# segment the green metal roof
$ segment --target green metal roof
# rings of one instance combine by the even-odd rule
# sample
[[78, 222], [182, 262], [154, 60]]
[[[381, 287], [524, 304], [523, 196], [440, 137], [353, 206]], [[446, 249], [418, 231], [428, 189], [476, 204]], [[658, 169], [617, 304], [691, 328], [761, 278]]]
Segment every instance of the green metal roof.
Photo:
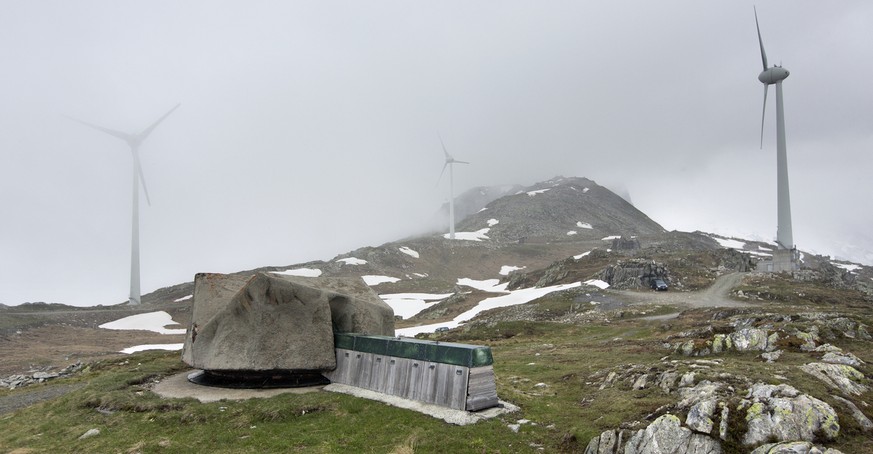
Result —
[[389, 356], [470, 367], [480, 367], [494, 364], [490, 347], [484, 346], [403, 338], [384, 336], [343, 333], [334, 333], [335, 347], [350, 350]]

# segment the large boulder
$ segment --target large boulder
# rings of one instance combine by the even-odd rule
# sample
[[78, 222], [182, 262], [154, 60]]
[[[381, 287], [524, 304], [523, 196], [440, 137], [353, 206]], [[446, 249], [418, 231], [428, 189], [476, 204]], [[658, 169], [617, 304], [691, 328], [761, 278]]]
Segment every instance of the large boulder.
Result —
[[868, 387], [862, 382], [866, 379], [863, 374], [852, 366], [841, 364], [819, 363], [810, 363], [799, 367], [800, 369], [822, 381], [827, 385], [838, 390], [847, 395], [854, 395], [858, 396], [867, 391]]
[[719, 441], [708, 436], [693, 432], [689, 429], [681, 426], [680, 418], [670, 414], [665, 414], [657, 419], [646, 428], [635, 432], [624, 430], [609, 430], [591, 439], [586, 449], [585, 454], [612, 454], [616, 453], [635, 454], [720, 454], [722, 450]]
[[330, 370], [336, 367], [333, 337], [334, 332], [354, 332], [368, 334], [393, 335], [393, 311], [360, 279], [322, 278], [304, 278], [265, 273], [248, 277], [200, 273], [195, 278], [192, 323], [188, 330], [182, 356], [184, 361], [192, 367], [214, 371]]
[[819, 447], [810, 442], [804, 441], [793, 441], [787, 442], [774, 443], [762, 445], [753, 450], [750, 454], [842, 454], [841, 451], [831, 448]]
[[812, 441], [818, 439], [830, 440], [838, 436], [840, 429], [837, 414], [829, 404], [806, 394], [802, 394], [792, 386], [784, 384], [774, 385], [759, 383], [751, 387], [747, 396], [741, 403], [739, 410], [745, 410], [745, 418], [748, 430], [742, 439], [743, 445], [754, 446], [771, 440], [786, 441]]

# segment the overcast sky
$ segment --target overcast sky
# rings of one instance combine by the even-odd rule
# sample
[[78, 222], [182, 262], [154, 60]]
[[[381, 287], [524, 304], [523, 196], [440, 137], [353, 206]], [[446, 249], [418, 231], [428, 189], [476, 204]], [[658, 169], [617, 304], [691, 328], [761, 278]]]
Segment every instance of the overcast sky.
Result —
[[[138, 133], [179, 102], [183, 104], [155, 130], [140, 151], [152, 206], [141, 206], [142, 293], [193, 279], [195, 272], [222, 272], [330, 258], [361, 246], [382, 244], [419, 231], [448, 196], [447, 180], [436, 186], [443, 162], [437, 130], [455, 157], [473, 163], [456, 169], [456, 193], [479, 185], [532, 184], [558, 175], [587, 177], [605, 185], [626, 187], [637, 207], [668, 229], [713, 231], [771, 240], [776, 233], [774, 93], [771, 89], [763, 151], [759, 147], [763, 86], [756, 78], [762, 68], [751, 2], [742, 1], [451, 1], [429, 2], [396, 1], [230, 2], [206, 1], [0, 1], [0, 304], [42, 301], [81, 305], [114, 304], [127, 300], [130, 252], [131, 156], [126, 143], [66, 119], [63, 114], [119, 130]], [[873, 1], [761, 1], [757, 6], [768, 58], [792, 71], [784, 86], [795, 243], [801, 249], [873, 263], [873, 178]]]

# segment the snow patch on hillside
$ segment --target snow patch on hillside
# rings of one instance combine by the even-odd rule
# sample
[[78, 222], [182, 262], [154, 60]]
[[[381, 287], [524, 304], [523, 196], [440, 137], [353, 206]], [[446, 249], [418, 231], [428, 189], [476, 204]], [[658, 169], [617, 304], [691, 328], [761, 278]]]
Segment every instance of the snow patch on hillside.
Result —
[[165, 311], [157, 311], [129, 316], [114, 321], [99, 325], [99, 328], [114, 330], [143, 330], [156, 332], [160, 334], [185, 334], [187, 329], [168, 329], [164, 326], [179, 324], [172, 320], [171, 316]]
[[317, 277], [321, 276], [322, 272], [321, 270], [312, 268], [298, 268], [296, 269], [290, 269], [282, 271], [276, 271], [270, 272], [274, 274], [294, 276], [303, 277]]
[[588, 251], [581, 254], [573, 256], [574, 259], [577, 260], [589, 255], [592, 251]]
[[[479, 241], [490, 239], [487, 235], [491, 228], [484, 228], [474, 232], [456, 232], [455, 240]], [[447, 233], [442, 236], [446, 239], [450, 239], [450, 234]]]
[[126, 348], [120, 351], [120, 353], [131, 354], [137, 352], [149, 350], [156, 350], [177, 351], [182, 350], [184, 344], [180, 343], [174, 343], [172, 344], [144, 344]]
[[576, 224], [577, 227], [588, 229], [593, 229], [592, 225], [589, 223], [584, 223], [580, 221], [579, 220]]
[[193, 294], [192, 294], [174, 300], [174, 302], [180, 302], [188, 300], [193, 298]]
[[606, 282], [598, 279], [592, 279], [584, 282], [584, 284], [597, 287], [601, 289], [605, 289], [609, 287], [611, 285]]
[[845, 270], [849, 272], [853, 272], [861, 268], [861, 266], [856, 264], [850, 264], [836, 263], [832, 262], [833, 265], [837, 267]]
[[385, 294], [379, 295], [382, 300], [392, 307], [395, 315], [407, 318], [414, 316], [436, 302], [444, 299], [450, 297], [453, 293], [441, 294], [413, 293], [400, 293], [396, 294]]
[[500, 275], [506, 276], [513, 271], [525, 269], [527, 267], [525, 266], [520, 266], [522, 267], [514, 266], [504, 265], [499, 272]]
[[459, 278], [457, 281], [457, 285], [461, 285], [487, 292], [500, 293], [505, 293], [507, 292], [506, 288], [509, 283], [500, 284], [499, 279], [477, 280], [466, 278]]
[[343, 263], [347, 265], [363, 265], [369, 263], [365, 260], [353, 257], [348, 257], [350, 258], [344, 258], [336, 260]]
[[415, 258], [419, 258], [420, 256], [418, 252], [409, 248], [404, 246], [399, 248], [400, 252]]
[[475, 307], [461, 314], [451, 321], [439, 323], [406, 328], [396, 330], [395, 334], [399, 336], [414, 337], [416, 334], [433, 332], [440, 327], [454, 328], [461, 325], [462, 323], [470, 320], [480, 313], [487, 310], [503, 307], [507, 307], [526, 303], [554, 292], [578, 287], [582, 286], [580, 282], [575, 283], [539, 288], [531, 288], [516, 290], [500, 296], [484, 299]]
[[394, 283], [400, 281], [400, 279], [395, 277], [386, 276], [378, 275], [365, 275], [361, 277], [367, 285], [372, 286], [378, 285], [384, 283]]
[[487, 221], [488, 226], [491, 227], [498, 224], [499, 222], [499, 220], [495, 219], [492, 218]]
[[610, 241], [612, 240], [621, 238], [621, 235], [613, 235], [609, 236], [602, 238], [603, 241]]
[[721, 246], [725, 248], [734, 249], [743, 249], [746, 243], [742, 241], [731, 239], [720, 238], [715, 236], [709, 236], [714, 240]]
[[574, 230], [572, 230], [565, 233], [569, 236], [576, 235], [578, 232]]
[[536, 190], [532, 191], [528, 191], [527, 194], [528, 196], [532, 197], [536, 195], [544, 193], [550, 190], [550, 188], [548, 188], [546, 189]]

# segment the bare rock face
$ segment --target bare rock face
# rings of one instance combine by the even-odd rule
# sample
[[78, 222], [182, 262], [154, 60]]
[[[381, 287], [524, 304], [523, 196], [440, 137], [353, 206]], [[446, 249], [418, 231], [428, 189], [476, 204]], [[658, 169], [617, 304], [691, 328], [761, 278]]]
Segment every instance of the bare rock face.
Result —
[[722, 450], [720, 443], [716, 440], [708, 436], [693, 432], [689, 429], [681, 426], [679, 418], [670, 414], [665, 414], [657, 419], [646, 428], [634, 432], [625, 430], [609, 431], [604, 432], [590, 441], [586, 449], [585, 454], [609, 454], [620, 452], [627, 454], [720, 454]]
[[361, 281], [354, 279], [326, 278], [300, 278], [264, 273], [246, 278], [239, 276], [201, 273], [196, 276], [192, 320], [183, 349], [182, 360], [193, 367], [206, 370], [224, 371], [319, 370], [335, 369], [333, 332], [351, 332], [393, 335], [393, 311]]
[[820, 400], [802, 393], [788, 384], [774, 385], [758, 383], [750, 388], [747, 398], [741, 402], [740, 409], [745, 409], [748, 431], [743, 437], [742, 442], [748, 446], [758, 445], [773, 439], [781, 441], [811, 441], [815, 439], [831, 440], [837, 437], [840, 429], [837, 414], [831, 406]]

